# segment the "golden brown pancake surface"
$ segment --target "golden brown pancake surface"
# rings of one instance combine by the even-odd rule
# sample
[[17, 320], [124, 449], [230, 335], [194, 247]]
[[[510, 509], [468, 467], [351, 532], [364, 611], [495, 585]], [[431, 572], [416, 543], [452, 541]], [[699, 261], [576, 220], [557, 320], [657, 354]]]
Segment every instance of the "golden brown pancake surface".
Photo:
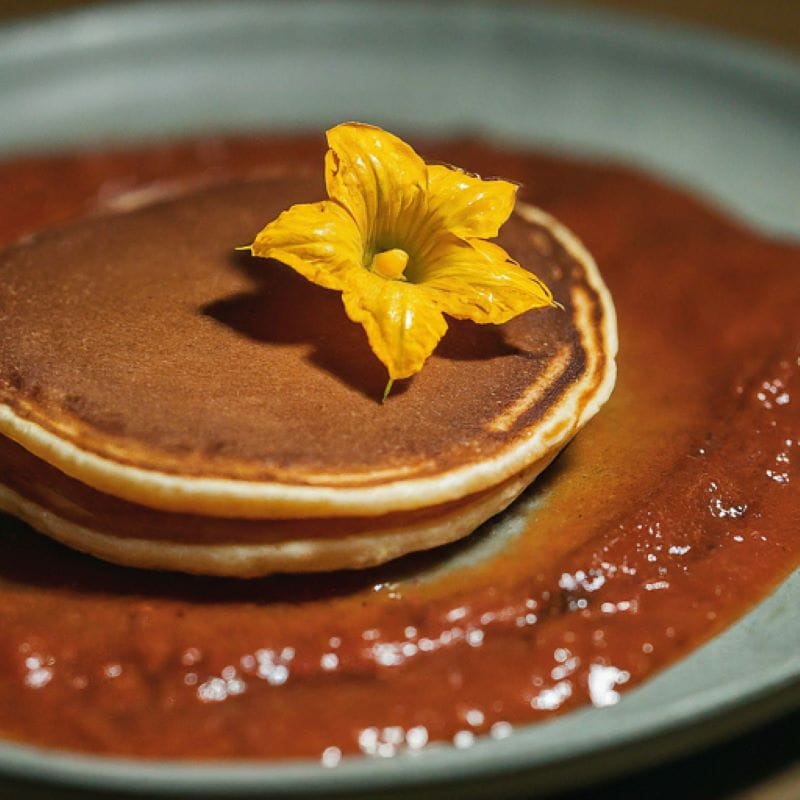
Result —
[[[588, 341], [575, 322], [579, 310], [595, 332], [613, 326], [607, 301], [605, 307], [583, 265], [547, 226], [513, 215], [498, 240], [516, 259], [546, 280], [566, 309], [533, 310], [501, 327], [454, 321], [427, 367], [381, 405], [385, 371], [369, 349], [362, 329], [347, 319], [338, 294], [311, 285], [283, 265], [236, 253], [233, 248], [249, 241], [259, 226], [293, 203], [318, 199], [324, 191], [317, 179], [292, 177], [222, 184], [128, 212], [98, 216], [24, 242], [0, 255], [0, 326], [0, 400], [15, 423], [21, 419], [50, 442], [31, 444], [18, 429], [4, 431], [45, 459], [99, 488], [139, 501], [151, 502], [147, 491], [128, 493], [124, 477], [105, 480], [104, 464], [178, 477], [347, 489], [444, 476], [488, 464], [519, 444], [572, 392], [573, 409], [550, 433], [563, 440], [610, 370], [611, 347]], [[435, 501], [446, 501], [499, 482], [527, 465], [522, 459], [499, 471], [493, 467]], [[186, 501], [151, 499], [173, 510], [208, 511], [196, 497]], [[101, 458], [100, 467], [84, 475], [85, 454]], [[62, 442], [71, 450], [71, 462], [63, 463]], [[407, 496], [398, 507], [415, 507], [415, 498]], [[277, 514], [298, 515], [296, 508], [278, 509]], [[362, 501], [357, 513], [371, 513]]]

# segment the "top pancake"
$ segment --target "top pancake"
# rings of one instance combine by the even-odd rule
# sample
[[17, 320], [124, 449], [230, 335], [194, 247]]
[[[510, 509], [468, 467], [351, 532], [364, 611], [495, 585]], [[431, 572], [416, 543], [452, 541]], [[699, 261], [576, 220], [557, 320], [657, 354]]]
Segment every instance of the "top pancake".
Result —
[[370, 515], [446, 502], [494, 486], [562, 445], [603, 403], [613, 387], [616, 334], [613, 306], [591, 259], [574, 238], [541, 211], [520, 205], [498, 240], [515, 259], [545, 280], [565, 309], [533, 310], [500, 327], [455, 321], [421, 374], [397, 386], [386, 404], [378, 402], [387, 376], [360, 327], [346, 319], [339, 294], [313, 286], [281, 264], [233, 253], [290, 204], [324, 198], [324, 187], [317, 179], [292, 177], [227, 183], [126, 212], [95, 217], [36, 238], [0, 254], [0, 431], [64, 472], [100, 490], [157, 509], [235, 517]]

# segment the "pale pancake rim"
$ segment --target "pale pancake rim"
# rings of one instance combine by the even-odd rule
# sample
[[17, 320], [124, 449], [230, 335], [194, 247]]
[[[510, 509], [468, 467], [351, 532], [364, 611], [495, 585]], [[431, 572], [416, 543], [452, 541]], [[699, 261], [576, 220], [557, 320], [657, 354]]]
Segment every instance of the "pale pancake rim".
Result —
[[511, 479], [494, 488], [488, 495], [428, 520], [360, 533], [328, 538], [295, 538], [274, 542], [198, 543], [119, 536], [71, 521], [0, 482], [0, 507], [41, 533], [71, 548], [108, 562], [130, 567], [165, 570], [221, 577], [253, 578], [278, 573], [303, 573], [374, 567], [410, 553], [434, 548], [464, 538], [486, 521], [509, 506], [550, 462], [558, 451], [554, 450]]

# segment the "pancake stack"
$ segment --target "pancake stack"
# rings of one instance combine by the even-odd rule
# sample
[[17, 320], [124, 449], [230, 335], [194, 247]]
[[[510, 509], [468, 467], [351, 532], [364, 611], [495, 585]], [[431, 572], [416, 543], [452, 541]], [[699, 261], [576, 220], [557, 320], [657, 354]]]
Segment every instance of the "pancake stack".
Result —
[[613, 305], [592, 258], [571, 233], [541, 210], [520, 203], [497, 240], [514, 258], [545, 280], [563, 307], [528, 312], [501, 327], [455, 322], [424, 369], [381, 403], [386, 374], [369, 349], [363, 330], [345, 317], [338, 294], [310, 284], [283, 265], [233, 251], [292, 203], [313, 201], [325, 193], [318, 180], [293, 176], [221, 184], [139, 207], [98, 216], [34, 237], [0, 255], [0, 507], [64, 544], [119, 564], [205, 574], [242, 576], [366, 567], [464, 537], [513, 501], [606, 401], [615, 381], [616, 326]]

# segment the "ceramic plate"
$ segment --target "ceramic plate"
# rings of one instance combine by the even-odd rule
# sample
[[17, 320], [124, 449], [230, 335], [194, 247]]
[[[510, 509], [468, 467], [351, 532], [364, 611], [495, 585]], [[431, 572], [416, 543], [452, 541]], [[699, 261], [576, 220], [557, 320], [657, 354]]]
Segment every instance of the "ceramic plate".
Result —
[[[800, 64], [754, 47], [685, 30], [644, 24], [605, 14], [578, 13], [524, 4], [319, 2], [184, 2], [106, 6], [0, 29], [0, 154], [199, 132], [323, 129], [345, 118], [366, 119], [393, 129], [436, 135], [479, 133], [511, 143], [627, 160], [697, 189], [761, 229], [800, 238]], [[494, 796], [511, 789], [529, 793], [589, 781], [716, 740], [800, 703], [800, 571], [734, 627], [607, 709], [585, 709], [544, 724], [521, 728], [505, 741], [481, 740], [467, 752], [441, 746], [412, 757], [346, 759], [333, 771], [310, 762], [189, 766], [84, 757], [0, 744], [0, 784], [6, 793], [53, 797], [54, 788], [102, 792], [162, 793], [290, 796], [414, 791], [429, 796]]]

